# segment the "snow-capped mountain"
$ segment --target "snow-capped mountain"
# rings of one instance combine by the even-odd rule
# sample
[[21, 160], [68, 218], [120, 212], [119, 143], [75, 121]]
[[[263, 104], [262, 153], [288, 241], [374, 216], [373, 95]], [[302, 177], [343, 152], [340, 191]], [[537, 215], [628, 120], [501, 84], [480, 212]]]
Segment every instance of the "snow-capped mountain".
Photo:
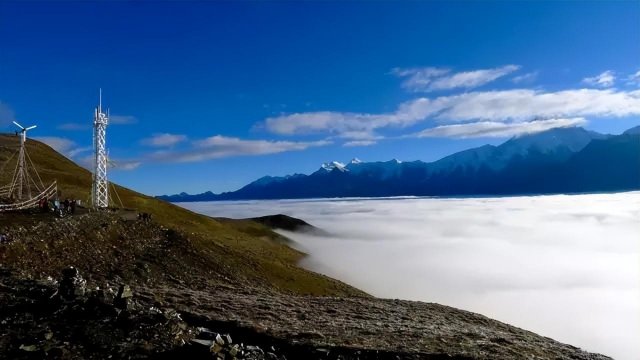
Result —
[[247, 199], [274, 199], [287, 198], [428, 195], [469, 195], [615, 191], [640, 189], [640, 132], [637, 127], [617, 136], [602, 135], [579, 128], [555, 129], [539, 133], [513, 138], [498, 146], [488, 145], [459, 152], [430, 163], [419, 161], [402, 162], [396, 159], [379, 162], [364, 162], [359, 159], [354, 159], [347, 163], [333, 161], [322, 164], [318, 170], [309, 175], [297, 174], [280, 177], [265, 176], [236, 191], [217, 195], [209, 192], [197, 195], [180, 194], [160, 197], [170, 201], [193, 201]]
[[320, 170], [325, 170], [323, 171], [330, 172], [336, 170], [341, 172], [345, 172], [348, 171], [345, 164], [337, 161], [331, 161], [333, 162], [323, 163], [321, 166]]

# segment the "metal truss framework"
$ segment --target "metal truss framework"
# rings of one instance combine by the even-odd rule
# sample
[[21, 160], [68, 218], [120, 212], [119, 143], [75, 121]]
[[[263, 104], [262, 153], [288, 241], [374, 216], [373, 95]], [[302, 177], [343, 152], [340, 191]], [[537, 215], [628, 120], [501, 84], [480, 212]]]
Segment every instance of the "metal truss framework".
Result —
[[99, 104], [94, 113], [94, 131], [93, 135], [94, 153], [94, 168], [93, 175], [92, 198], [92, 205], [96, 208], [107, 208], [109, 205], [109, 195], [107, 171], [108, 158], [106, 148], [106, 128], [108, 124], [108, 115], [102, 111], [101, 90]]

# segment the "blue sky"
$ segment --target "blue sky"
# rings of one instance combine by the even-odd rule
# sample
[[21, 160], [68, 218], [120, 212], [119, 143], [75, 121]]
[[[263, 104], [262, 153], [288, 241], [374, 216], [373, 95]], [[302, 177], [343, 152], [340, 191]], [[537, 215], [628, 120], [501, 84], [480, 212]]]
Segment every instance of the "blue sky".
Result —
[[99, 86], [104, 90], [103, 104], [109, 106], [112, 122], [108, 129], [108, 150], [117, 167], [109, 172], [112, 180], [149, 194], [233, 190], [261, 176], [311, 172], [328, 160], [348, 161], [355, 156], [367, 162], [392, 159], [429, 161], [474, 146], [499, 143], [515, 135], [557, 127], [581, 125], [600, 132], [617, 133], [640, 123], [640, 2], [630, 2], [384, 2], [242, 2], [238, 3], [188, 2], [1, 2], [0, 7], [0, 131], [13, 131], [11, 120], [39, 127], [30, 134], [50, 143], [73, 159], [85, 163], [90, 155], [92, 117]]

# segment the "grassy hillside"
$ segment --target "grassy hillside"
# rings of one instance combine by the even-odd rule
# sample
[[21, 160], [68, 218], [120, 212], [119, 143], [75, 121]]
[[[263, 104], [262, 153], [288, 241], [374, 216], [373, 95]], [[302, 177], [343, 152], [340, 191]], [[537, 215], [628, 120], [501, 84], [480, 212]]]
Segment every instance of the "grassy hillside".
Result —
[[[205, 261], [215, 262], [217, 267], [228, 269], [225, 275], [232, 274], [240, 281], [275, 289], [279, 291], [301, 294], [326, 295], [365, 295], [360, 291], [333, 279], [299, 268], [296, 264], [305, 255], [285, 245], [287, 240], [262, 225], [251, 221], [219, 221], [116, 185], [116, 190], [125, 207], [153, 214], [154, 221], [167, 227], [175, 229], [186, 235]], [[27, 143], [27, 150], [43, 181], [47, 185], [54, 180], [58, 181], [59, 196], [64, 199], [68, 197], [88, 201], [91, 185], [91, 173], [55, 151], [44, 143], [29, 139]], [[17, 149], [19, 138], [12, 135], [0, 135], [0, 169]], [[9, 164], [0, 174], [0, 185], [8, 184], [13, 171], [13, 165]]]

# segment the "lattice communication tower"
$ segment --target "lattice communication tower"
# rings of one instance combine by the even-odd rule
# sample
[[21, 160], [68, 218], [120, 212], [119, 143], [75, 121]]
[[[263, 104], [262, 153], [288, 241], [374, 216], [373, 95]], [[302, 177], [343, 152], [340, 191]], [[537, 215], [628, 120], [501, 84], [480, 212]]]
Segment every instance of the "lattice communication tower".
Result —
[[106, 148], [106, 130], [108, 123], [108, 110], [105, 114], [102, 109], [102, 92], [100, 88], [99, 103], [94, 112], [94, 130], [93, 134], [94, 156], [94, 161], [92, 195], [92, 205], [96, 208], [107, 208], [109, 205], [108, 180], [107, 173], [107, 166], [108, 160]]

